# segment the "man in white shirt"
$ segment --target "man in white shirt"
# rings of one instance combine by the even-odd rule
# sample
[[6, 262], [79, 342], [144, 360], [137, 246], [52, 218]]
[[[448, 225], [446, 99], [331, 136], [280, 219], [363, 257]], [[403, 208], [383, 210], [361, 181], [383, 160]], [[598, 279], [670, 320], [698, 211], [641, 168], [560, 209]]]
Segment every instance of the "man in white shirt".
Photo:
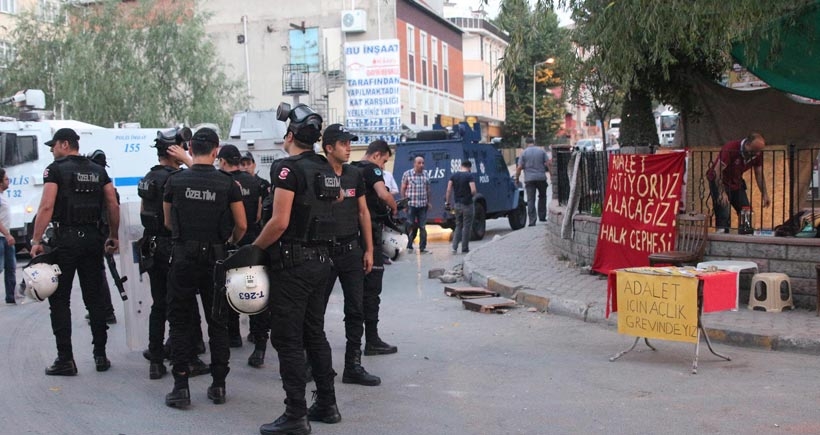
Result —
[[0, 237], [0, 272], [4, 272], [5, 292], [5, 300], [7, 304], [16, 304], [15, 299], [14, 292], [16, 281], [16, 262], [15, 239], [12, 235], [9, 230], [11, 223], [10, 206], [4, 194], [10, 185], [10, 181], [5, 169], [0, 168], [0, 233], [3, 237]]

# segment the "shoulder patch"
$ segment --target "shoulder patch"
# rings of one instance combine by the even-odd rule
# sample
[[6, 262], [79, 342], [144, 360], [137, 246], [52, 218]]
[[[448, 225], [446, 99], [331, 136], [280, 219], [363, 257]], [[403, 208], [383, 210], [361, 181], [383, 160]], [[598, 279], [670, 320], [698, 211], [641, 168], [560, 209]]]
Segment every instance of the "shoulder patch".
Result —
[[382, 176], [382, 171], [379, 169], [378, 168], [374, 169], [374, 171], [375, 175], [380, 176]]
[[49, 168], [46, 168], [43, 173], [43, 178], [47, 178], [49, 175]]
[[278, 176], [279, 179], [284, 180], [286, 179], [290, 171], [290, 169], [286, 167], [283, 167], [280, 171], [279, 175]]

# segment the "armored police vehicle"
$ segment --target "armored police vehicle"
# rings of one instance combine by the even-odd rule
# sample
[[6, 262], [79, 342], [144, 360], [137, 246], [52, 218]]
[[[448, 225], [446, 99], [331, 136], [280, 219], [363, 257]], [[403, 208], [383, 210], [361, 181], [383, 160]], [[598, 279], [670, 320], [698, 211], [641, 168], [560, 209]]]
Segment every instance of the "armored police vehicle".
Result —
[[428, 212], [428, 224], [437, 224], [447, 228], [455, 228], [455, 219], [451, 211], [445, 208], [445, 198], [447, 185], [451, 175], [459, 171], [463, 159], [469, 159], [472, 163], [472, 171], [475, 177], [477, 192], [475, 198], [475, 216], [472, 231], [472, 239], [479, 240], [485, 236], [486, 219], [507, 217], [511, 228], [517, 230], [525, 226], [527, 215], [523, 189], [516, 186], [501, 152], [493, 145], [480, 143], [480, 127], [477, 123], [474, 129], [464, 122], [456, 126], [452, 132], [442, 129], [419, 132], [415, 139], [396, 144], [396, 152], [393, 173], [397, 183], [401, 183], [401, 177], [404, 172], [413, 168], [413, 161], [418, 156], [425, 158], [425, 170], [431, 182], [431, 208]]
[[19, 249], [25, 248], [31, 235], [43, 188], [43, 171], [54, 159], [49, 149], [43, 144], [52, 138], [54, 133], [61, 128], [73, 128], [80, 137], [80, 152], [87, 155], [97, 149], [105, 151], [108, 166], [107, 171], [120, 195], [121, 202], [139, 202], [136, 188], [140, 179], [157, 161], [156, 149], [152, 148], [158, 129], [154, 128], [106, 128], [74, 120], [55, 120], [51, 112], [45, 110], [45, 99], [43, 91], [31, 89], [19, 92], [9, 98], [0, 98], [0, 104], [9, 103], [21, 108], [17, 117], [0, 117], [0, 166], [6, 169], [11, 184], [4, 194], [10, 205], [12, 223], [10, 230], [17, 241]]

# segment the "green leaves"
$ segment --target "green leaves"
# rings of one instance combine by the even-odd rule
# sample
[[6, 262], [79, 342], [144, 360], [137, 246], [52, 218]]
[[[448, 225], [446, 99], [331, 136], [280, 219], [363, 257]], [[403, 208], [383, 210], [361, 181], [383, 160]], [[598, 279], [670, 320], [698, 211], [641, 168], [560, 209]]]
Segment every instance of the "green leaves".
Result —
[[138, 122], [145, 126], [170, 126], [180, 123], [193, 125], [205, 122], [216, 123], [225, 128], [233, 111], [244, 106], [240, 82], [227, 77], [217, 63], [216, 49], [206, 35], [203, 25], [209, 17], [184, 6], [184, 2], [164, 2], [160, 8], [156, 2], [147, 0], [136, 3], [107, 0], [85, 7], [65, 5], [55, 23], [39, 22], [31, 12], [24, 12], [18, 16], [12, 43], [16, 49], [16, 57], [3, 82], [4, 94], [27, 88], [41, 88], [46, 92], [47, 102], [62, 116], [104, 126], [111, 126], [120, 121]]

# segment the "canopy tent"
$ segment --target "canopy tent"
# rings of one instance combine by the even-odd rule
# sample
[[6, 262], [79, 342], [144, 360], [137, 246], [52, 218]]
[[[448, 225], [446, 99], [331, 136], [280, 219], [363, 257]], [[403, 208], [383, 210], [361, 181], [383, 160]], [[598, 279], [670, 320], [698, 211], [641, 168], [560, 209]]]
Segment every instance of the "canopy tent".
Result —
[[820, 81], [818, 77], [820, 70], [820, 0], [816, 0], [792, 14], [778, 18], [770, 24], [769, 36], [762, 39], [758, 45], [746, 42], [733, 43], [731, 54], [738, 62], [773, 88], [786, 92], [810, 98], [820, 100]]

